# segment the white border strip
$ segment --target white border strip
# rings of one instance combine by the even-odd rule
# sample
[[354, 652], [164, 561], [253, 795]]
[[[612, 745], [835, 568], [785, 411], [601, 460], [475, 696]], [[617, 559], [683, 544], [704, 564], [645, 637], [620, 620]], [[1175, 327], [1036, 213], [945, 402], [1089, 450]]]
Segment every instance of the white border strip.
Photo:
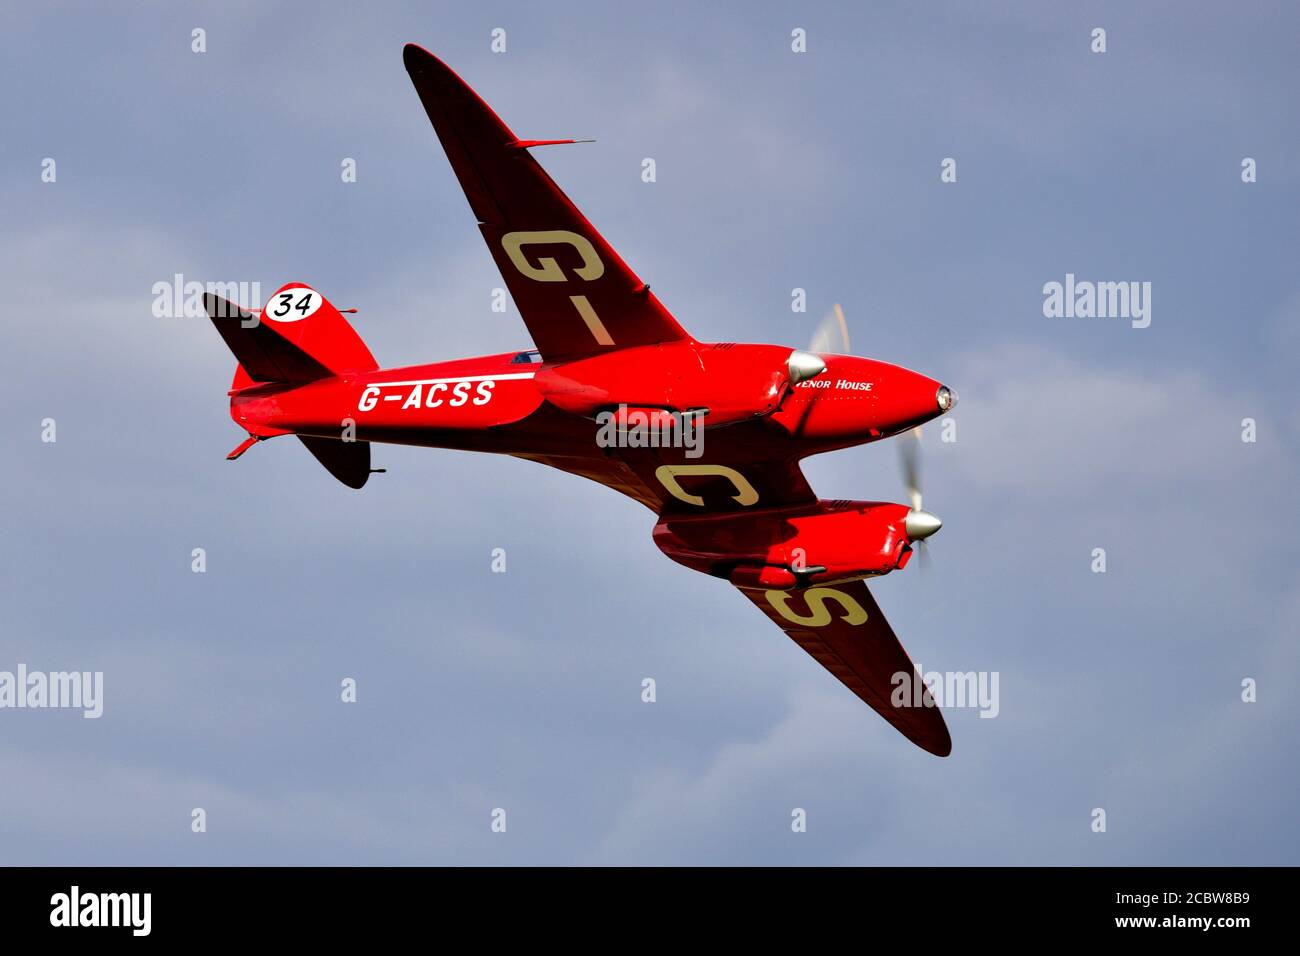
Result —
[[462, 382], [496, 381], [529, 379], [534, 378], [535, 372], [494, 375], [465, 376], [416, 380], [388, 381], [372, 381], [367, 383], [367, 387], [406, 386], [428, 384], [448, 384]]

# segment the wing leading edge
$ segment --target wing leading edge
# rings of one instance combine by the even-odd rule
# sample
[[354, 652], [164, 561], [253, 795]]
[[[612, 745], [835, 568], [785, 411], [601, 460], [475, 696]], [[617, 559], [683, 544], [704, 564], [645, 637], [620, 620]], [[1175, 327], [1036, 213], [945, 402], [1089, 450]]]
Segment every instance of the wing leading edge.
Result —
[[613, 349], [691, 339], [681, 326], [581, 213], [529, 153], [529, 147], [558, 141], [520, 140], [464, 81], [438, 58], [411, 43], [403, 50], [406, 69], [470, 204], [490, 250], [539, 350], [547, 361], [574, 360]]

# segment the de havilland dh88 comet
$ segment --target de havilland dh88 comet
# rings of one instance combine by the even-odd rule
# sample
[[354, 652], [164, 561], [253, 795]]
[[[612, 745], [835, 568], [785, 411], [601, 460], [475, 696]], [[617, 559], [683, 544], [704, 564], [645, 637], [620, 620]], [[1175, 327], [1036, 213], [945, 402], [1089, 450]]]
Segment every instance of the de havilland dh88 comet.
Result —
[[[652, 540], [667, 556], [684, 566], [726, 580], [846, 686], [915, 744], [941, 757], [952, 750], [948, 729], [931, 696], [892, 693], [920, 679], [864, 582], [906, 566], [916, 547], [941, 526], [920, 504], [913, 429], [954, 407], [955, 393], [934, 379], [898, 366], [849, 355], [841, 312], [807, 351], [778, 345], [698, 342], [688, 333], [543, 170], [530, 150], [574, 140], [521, 140], [446, 64], [416, 45], [406, 46], [404, 64], [531, 337], [535, 348], [430, 364], [381, 369], [349, 322], [314, 287], [290, 282], [253, 312], [211, 294], [204, 298], [209, 316], [239, 362], [229, 394], [231, 416], [249, 437], [227, 457], [237, 458], [257, 441], [293, 434], [340, 482], [359, 489], [371, 473], [370, 444], [384, 442], [512, 455], [594, 480], [642, 503], [657, 515]], [[903, 441], [908, 503], [818, 499], [800, 469], [802, 458], [893, 436]], [[695, 437], [693, 441], [647, 441], [646, 433]]]

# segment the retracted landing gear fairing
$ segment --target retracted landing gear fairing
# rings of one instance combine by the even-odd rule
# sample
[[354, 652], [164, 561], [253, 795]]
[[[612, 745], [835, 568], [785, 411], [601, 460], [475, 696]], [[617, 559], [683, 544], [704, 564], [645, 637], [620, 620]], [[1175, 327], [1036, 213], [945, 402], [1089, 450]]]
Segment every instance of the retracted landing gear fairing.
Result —
[[[370, 443], [384, 442], [498, 453], [531, 460], [600, 482], [644, 504], [657, 515], [653, 540], [675, 562], [728, 581], [863, 701], [919, 746], [942, 757], [952, 750], [948, 729], [928, 693], [892, 704], [894, 685], [919, 678], [864, 582], [907, 565], [914, 548], [941, 526], [920, 504], [913, 443], [904, 459], [910, 498], [908, 504], [818, 499], [799, 468], [804, 457], [907, 433], [953, 407], [956, 396], [940, 382], [900, 367], [833, 351], [832, 340], [848, 345], [839, 310], [827, 336], [807, 351], [776, 345], [699, 342], [692, 338], [542, 169], [529, 150], [570, 140], [520, 140], [448, 66], [421, 48], [407, 45], [404, 64], [535, 345], [534, 349], [383, 370], [341, 313], [310, 286], [292, 282], [275, 293], [256, 316], [215, 295], [206, 297], [207, 312], [239, 362], [231, 390], [231, 416], [249, 435], [229, 458], [268, 438], [294, 434], [333, 476], [358, 489], [370, 475]], [[695, 442], [631, 440], [638, 431], [695, 436]]]

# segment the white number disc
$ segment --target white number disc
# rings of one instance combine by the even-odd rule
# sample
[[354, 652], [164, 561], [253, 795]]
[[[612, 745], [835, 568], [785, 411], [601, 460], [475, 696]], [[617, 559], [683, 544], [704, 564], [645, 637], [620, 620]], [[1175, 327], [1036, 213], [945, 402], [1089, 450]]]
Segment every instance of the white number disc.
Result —
[[284, 290], [275, 294], [265, 307], [264, 312], [265, 317], [277, 322], [285, 323], [299, 321], [313, 315], [322, 304], [322, 297], [313, 289], [306, 287], [299, 287]]

